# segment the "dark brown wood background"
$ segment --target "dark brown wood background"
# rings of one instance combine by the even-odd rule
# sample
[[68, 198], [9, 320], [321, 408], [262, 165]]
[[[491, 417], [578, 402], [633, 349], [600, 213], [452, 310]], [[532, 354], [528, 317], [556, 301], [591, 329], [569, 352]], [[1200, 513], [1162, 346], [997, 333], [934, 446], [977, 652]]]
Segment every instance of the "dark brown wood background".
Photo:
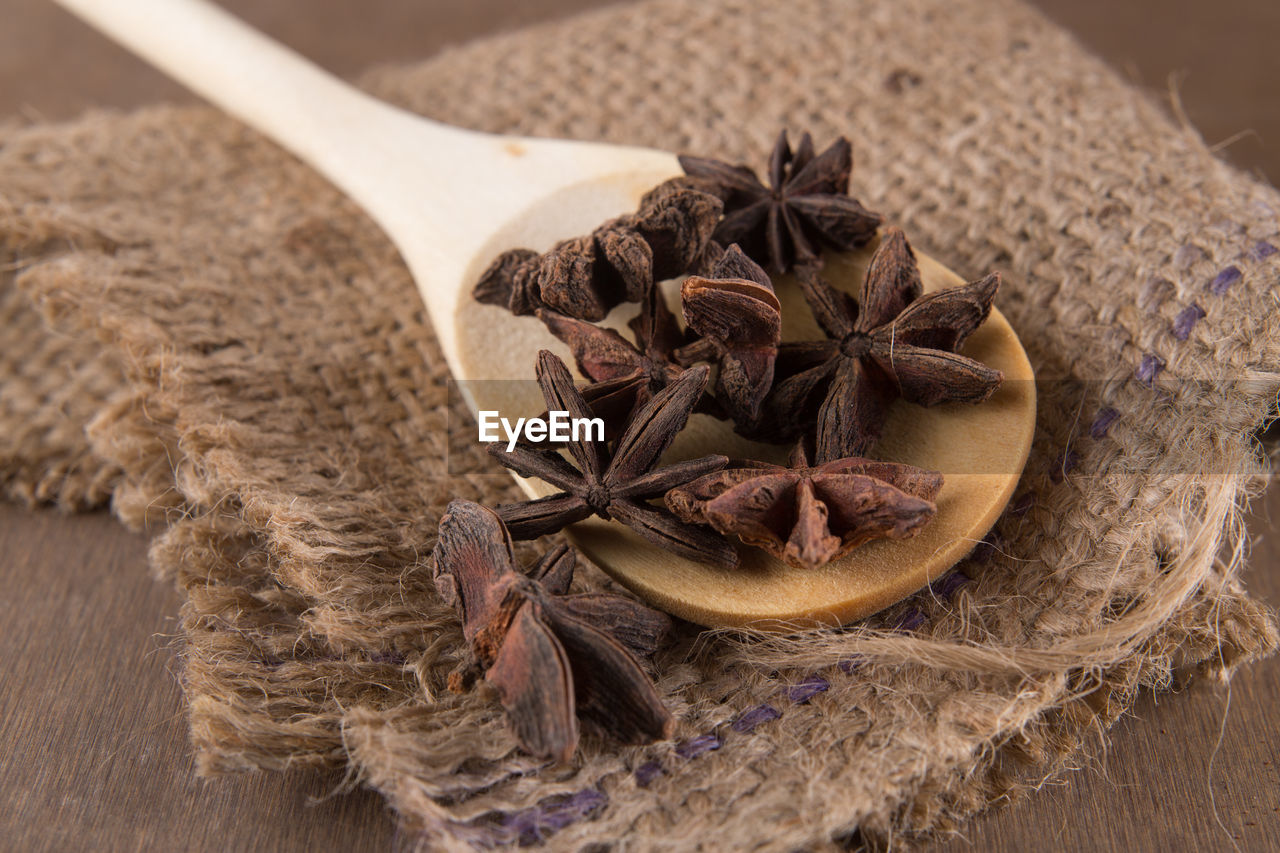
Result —
[[[341, 778], [307, 773], [258, 774], [208, 781], [194, 778], [172, 651], [178, 595], [147, 574], [145, 536], [126, 532], [104, 512], [73, 517], [0, 505], [0, 848], [19, 850], [114, 849], [262, 850], [387, 849], [396, 843], [393, 820], [374, 793], [341, 791]], [[1280, 659], [1242, 671], [1229, 688], [1198, 683], [1173, 695], [1145, 696], [1112, 733], [1110, 747], [1069, 776], [1012, 807], [983, 816], [939, 850], [1051, 851], [1280, 850], [1280, 733], [1275, 724], [1280, 698]], [[1233, 161], [1280, 182], [1280, 5], [1272, 0], [1121, 0], [1037, 0], [1040, 6], [1139, 83], [1156, 90], [1178, 89], [1189, 119]], [[592, 0], [233, 0], [225, 5], [338, 73], [352, 74], [374, 62], [423, 58], [451, 43], [598, 5]], [[6, 0], [0, 12], [0, 120], [15, 113], [50, 120], [69, 117], [88, 107], [190, 99], [184, 92], [43, 0]], [[1280, 492], [1272, 488], [1249, 517], [1256, 542], [1246, 580], [1261, 599], [1280, 602]]]

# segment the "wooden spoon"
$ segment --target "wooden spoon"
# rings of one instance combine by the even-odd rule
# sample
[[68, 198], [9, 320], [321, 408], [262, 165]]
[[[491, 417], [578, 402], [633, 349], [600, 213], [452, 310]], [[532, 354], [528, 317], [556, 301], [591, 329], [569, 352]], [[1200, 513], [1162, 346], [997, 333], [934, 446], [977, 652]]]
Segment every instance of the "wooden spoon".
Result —
[[[682, 171], [671, 153], [641, 148], [477, 133], [434, 122], [387, 105], [345, 84], [203, 0], [56, 0], [144, 59], [290, 150], [362, 205], [397, 245], [419, 288], [447, 362], [472, 406], [518, 416], [536, 415], [544, 408], [530, 382], [487, 381], [531, 378], [538, 348], [568, 353], [536, 320], [475, 303], [468, 295], [479, 275], [499, 252], [519, 245], [543, 250], [559, 239], [589, 232], [605, 220], [632, 209], [645, 191]], [[1005, 372], [1005, 385], [981, 406], [895, 407], [877, 455], [944, 472], [937, 519], [912, 541], [872, 543], [817, 571], [800, 571], [745, 547], [743, 566], [733, 571], [695, 564], [655, 549], [618, 524], [595, 520], [574, 525], [570, 537], [592, 560], [637, 594], [672, 613], [705, 625], [779, 628], [813, 624], [839, 624], [871, 614], [919, 589], [961, 559], [985, 535], [1011, 496], [1027, 457], [1034, 425], [1035, 399], [1031, 369], [1016, 335], [997, 310], [968, 343], [963, 352]], [[782, 449], [747, 443], [721, 423], [697, 415], [670, 453], [671, 459], [711, 452], [781, 461]], [[815, 333], [796, 287], [780, 282], [786, 337]], [[869, 253], [833, 258], [827, 267], [834, 284], [856, 291]], [[920, 256], [927, 290], [961, 284], [959, 278], [933, 260]], [[547, 494], [546, 484], [520, 481], [528, 494]], [[615, 311], [609, 322], [621, 325], [626, 308]]]

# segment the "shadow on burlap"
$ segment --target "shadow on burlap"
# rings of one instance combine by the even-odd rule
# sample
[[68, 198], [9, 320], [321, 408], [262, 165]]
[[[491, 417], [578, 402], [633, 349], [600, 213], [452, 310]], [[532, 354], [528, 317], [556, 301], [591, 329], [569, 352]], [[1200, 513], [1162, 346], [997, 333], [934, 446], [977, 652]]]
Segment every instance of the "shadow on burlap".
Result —
[[[635, 143], [760, 162], [780, 125], [853, 139], [855, 194], [907, 229], [916, 245], [971, 279], [994, 268], [1006, 274], [999, 305], [1022, 336], [1041, 381], [1041, 419], [1024, 482], [990, 539], [932, 588], [860, 626], [766, 641], [691, 631], [659, 658], [660, 686], [681, 723], [677, 742], [625, 749], [589, 735], [571, 767], [548, 769], [518, 753], [491, 696], [448, 694], [443, 681], [462, 650], [456, 617], [436, 600], [426, 564], [439, 515], [452, 497], [497, 502], [513, 495], [509, 479], [471, 446], [447, 447], [446, 371], [407, 273], [378, 229], [328, 185], [255, 134], [208, 110], [161, 108], [8, 131], [0, 139], [0, 240], [14, 273], [0, 289], [0, 475], [10, 496], [80, 507], [110, 499], [126, 524], [154, 523], [153, 569], [185, 590], [183, 677], [201, 772], [339, 765], [385, 794], [413, 836], [446, 848], [548, 837], [555, 848], [623, 838], [627, 848], [687, 847], [696, 838], [723, 848], [789, 849], [939, 830], [1055, 770], [1127, 707], [1137, 691], [1198, 668], [1219, 676], [1276, 646], [1274, 623], [1236, 579], [1245, 541], [1238, 506], [1266, 474], [1251, 437], [1274, 403], [1279, 357], [1280, 196], [1229, 168], [1042, 17], [1008, 0], [757, 4], [658, 0], [463, 47], [419, 66], [379, 70], [365, 81], [380, 96], [447, 121], [484, 129]], [[584, 567], [578, 585], [605, 585], [602, 574]]]

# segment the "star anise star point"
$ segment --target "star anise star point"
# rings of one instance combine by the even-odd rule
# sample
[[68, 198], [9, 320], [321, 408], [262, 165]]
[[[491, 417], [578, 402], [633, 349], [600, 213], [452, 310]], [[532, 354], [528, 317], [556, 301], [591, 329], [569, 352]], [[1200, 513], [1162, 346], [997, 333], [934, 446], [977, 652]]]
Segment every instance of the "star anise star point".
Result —
[[708, 158], [681, 156], [679, 161], [687, 174], [713, 185], [724, 202], [724, 215], [711, 237], [725, 245], [738, 242], [756, 261], [768, 261], [776, 270], [785, 271], [794, 265], [815, 261], [824, 246], [842, 250], [857, 248], [872, 239], [882, 219], [847, 194], [852, 163], [851, 146], [842, 136], [820, 154], [815, 154], [811, 136], [806, 132], [794, 152], [783, 129], [770, 156], [767, 187], [751, 169]]
[[667, 506], [685, 521], [708, 524], [725, 535], [734, 535], [797, 568], [815, 569], [876, 538], [903, 539], [914, 537], [936, 515], [935, 499], [942, 485], [943, 475], [908, 465], [860, 458], [845, 458], [811, 466], [802, 452], [797, 452], [790, 467], [754, 463], [713, 472], [667, 493]]
[[[449, 505], [439, 527], [439, 540], [433, 555], [435, 581], [443, 599], [459, 611], [464, 636], [474, 657], [473, 665], [497, 691], [520, 745], [532, 754], [562, 762], [571, 759], [578, 742], [578, 716], [587, 717], [624, 743], [645, 743], [671, 737], [675, 722], [637, 659], [653, 652], [671, 627], [668, 617], [621, 596], [598, 593], [568, 594], [576, 558], [572, 549], [562, 545], [549, 551], [525, 573], [517, 568], [508, 532], [495, 512], [471, 501], [455, 500]], [[450, 690], [464, 690], [469, 680], [454, 672], [449, 679]]]
[[[708, 366], [690, 368], [636, 410], [611, 452], [602, 442], [590, 442], [585, 436], [566, 445], [577, 463], [576, 467], [558, 453], [521, 447], [508, 451], [495, 444], [489, 450], [502, 464], [525, 477], [537, 477], [562, 490], [555, 494], [534, 500], [500, 506], [496, 510], [514, 537], [521, 539], [537, 538], [594, 515], [623, 523], [645, 539], [689, 559], [727, 567], [737, 566], [737, 553], [729, 543], [706, 529], [682, 522], [669, 512], [648, 502], [679, 485], [726, 466], [727, 457], [713, 455], [658, 467], [658, 461], [687, 421], [709, 378]], [[537, 374], [549, 411], [568, 411], [570, 418], [587, 418], [593, 415], [561, 359], [544, 350], [538, 356]]]

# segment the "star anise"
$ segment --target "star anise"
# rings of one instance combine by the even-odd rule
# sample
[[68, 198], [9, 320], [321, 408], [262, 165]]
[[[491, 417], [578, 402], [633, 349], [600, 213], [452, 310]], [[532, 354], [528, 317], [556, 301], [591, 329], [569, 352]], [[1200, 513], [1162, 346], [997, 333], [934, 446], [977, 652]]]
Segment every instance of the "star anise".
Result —
[[632, 226], [651, 248], [653, 259], [651, 280], [661, 281], [676, 277], [696, 268], [701, 257], [723, 212], [723, 204], [707, 184], [684, 177], [676, 177], [660, 184], [642, 197]]
[[[636, 340], [634, 344], [615, 331], [544, 309], [538, 311], [537, 316], [555, 336], [567, 344], [581, 373], [594, 382], [582, 391], [594, 412], [605, 420], [612, 435], [617, 424], [626, 422], [627, 416], [680, 376], [687, 365], [675, 362], [672, 352], [688, 341], [657, 287], [652, 285], [642, 299], [641, 312], [629, 323]], [[714, 407], [702, 405], [705, 399], [699, 403], [702, 411], [715, 411]]]
[[607, 222], [589, 235], [562, 241], [541, 256], [527, 249], [516, 249], [500, 254], [483, 274], [472, 295], [480, 302], [505, 306], [515, 314], [529, 314], [544, 306], [566, 316], [593, 321], [603, 319], [611, 308], [623, 301], [640, 301], [656, 281], [682, 273], [696, 260], [707, 242], [723, 208], [718, 198], [690, 187], [669, 182], [646, 194], [636, 212]]
[[781, 345], [775, 371], [786, 378], [777, 381], [766, 402], [766, 426], [761, 430], [772, 438], [793, 435], [816, 422], [816, 461], [820, 463], [865, 454], [879, 437], [891, 402], [896, 396], [925, 407], [950, 402], [979, 403], [989, 398], [1003, 380], [1003, 373], [955, 352], [986, 319], [999, 285], [998, 273], [965, 285], [920, 296], [922, 285], [916, 258], [900, 229], [888, 228], [865, 274], [860, 304], [828, 285], [810, 265], [797, 270], [808, 304], [829, 340]]
[[722, 252], [707, 276], [690, 276], [681, 284], [682, 312], [688, 327], [703, 338], [675, 352], [675, 359], [685, 364], [701, 361], [717, 361], [719, 365], [715, 397], [736, 423], [748, 428], [754, 425], [760, 414], [760, 406], [773, 381], [774, 363], [781, 334], [781, 306], [768, 276], [734, 244]]
[[540, 254], [528, 248], [516, 248], [501, 253], [491, 263], [481, 276], [472, 293], [474, 299], [479, 302], [504, 307], [517, 316], [531, 314], [542, 304], [537, 284], [540, 258]]
[[942, 475], [909, 465], [847, 457], [811, 467], [799, 446], [788, 467], [751, 462], [709, 474], [667, 493], [666, 505], [685, 521], [708, 524], [725, 535], [735, 535], [795, 567], [815, 568], [846, 554], [865, 542], [880, 538], [905, 539], [916, 535], [936, 514], [935, 498], [942, 485]]
[[566, 545], [551, 550], [525, 574], [517, 570], [509, 534], [494, 511], [469, 501], [454, 500], [439, 524], [439, 540], [434, 553], [434, 577], [443, 598], [458, 609], [465, 638], [485, 679], [496, 688], [520, 744], [533, 755], [567, 762], [578, 745], [578, 715], [591, 720], [617, 739], [629, 743], [647, 743], [672, 736], [674, 721], [636, 657], [652, 653], [671, 626], [668, 617], [623, 597], [599, 593], [568, 595], [576, 555]]
[[770, 159], [768, 177], [770, 186], [766, 187], [749, 167], [730, 165], [719, 160], [683, 155], [678, 160], [687, 174], [704, 180], [716, 189], [724, 203], [724, 216], [711, 236], [722, 244], [739, 243], [751, 258], [784, 272], [796, 264], [814, 262], [823, 246], [845, 251], [863, 245], [873, 237], [882, 219], [847, 194], [852, 162], [850, 142], [841, 137], [816, 157], [811, 136], [806, 132], [793, 153], [784, 130], [780, 133]]
[[[550, 533], [593, 515], [622, 522], [653, 543], [689, 559], [730, 567], [737, 565], [737, 555], [730, 543], [702, 528], [682, 522], [666, 510], [647, 503], [672, 488], [725, 466], [728, 458], [714, 455], [654, 468], [687, 421], [709, 378], [709, 367], [699, 366], [686, 371], [636, 411], [610, 454], [606, 445], [582, 438], [567, 445], [578, 465], [577, 469], [558, 453], [519, 447], [507, 452], [500, 444], [490, 445], [490, 451], [503, 465], [526, 477], [537, 477], [563, 490], [548, 497], [497, 507], [497, 512], [515, 538], [528, 539]], [[536, 372], [549, 411], [566, 411], [572, 419], [593, 416], [563, 362], [549, 351], [539, 352]]]

